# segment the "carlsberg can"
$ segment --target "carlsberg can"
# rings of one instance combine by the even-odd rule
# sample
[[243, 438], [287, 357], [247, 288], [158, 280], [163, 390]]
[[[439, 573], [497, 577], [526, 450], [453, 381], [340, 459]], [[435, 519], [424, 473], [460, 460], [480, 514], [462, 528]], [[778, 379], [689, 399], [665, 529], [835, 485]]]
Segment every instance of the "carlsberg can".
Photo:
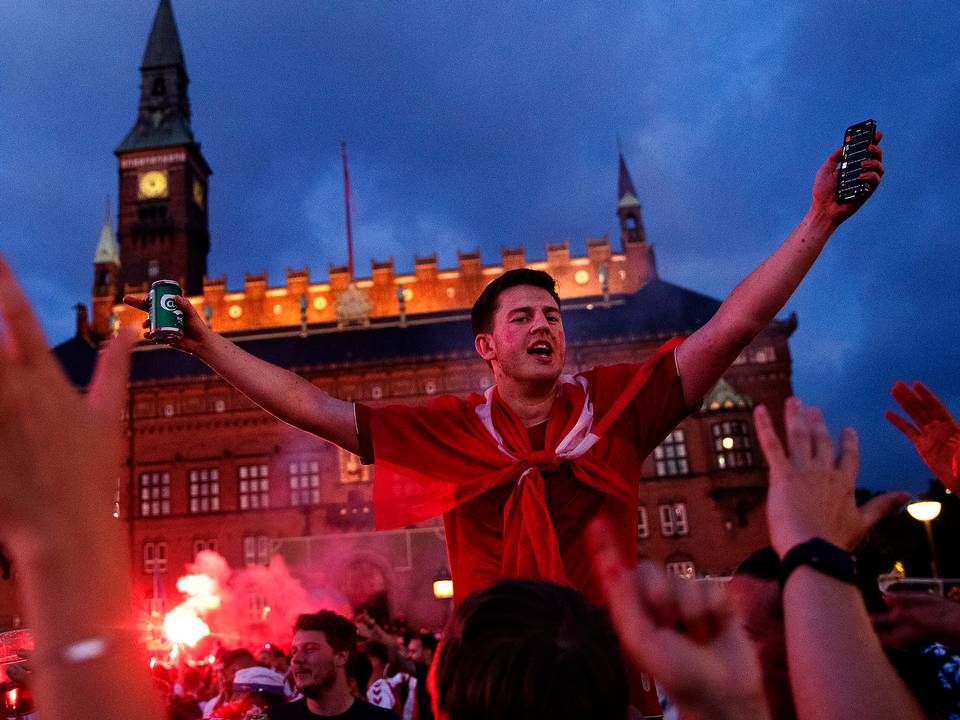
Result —
[[150, 332], [154, 341], [165, 343], [171, 343], [182, 339], [184, 322], [183, 311], [176, 306], [175, 301], [176, 296], [181, 295], [181, 288], [177, 282], [170, 280], [158, 280], [152, 284], [149, 294], [150, 322]]

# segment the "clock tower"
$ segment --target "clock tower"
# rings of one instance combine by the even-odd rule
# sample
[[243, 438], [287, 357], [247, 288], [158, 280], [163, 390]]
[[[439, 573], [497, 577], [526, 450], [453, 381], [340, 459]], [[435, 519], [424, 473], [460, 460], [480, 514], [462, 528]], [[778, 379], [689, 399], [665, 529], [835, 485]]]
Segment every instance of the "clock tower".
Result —
[[140, 70], [141, 76], [139, 110], [134, 126], [116, 149], [119, 177], [117, 237], [122, 264], [118, 270], [117, 295], [126, 289], [141, 290], [157, 279], [178, 280], [187, 295], [201, 294], [209, 245], [207, 194], [210, 170], [194, 137], [187, 88], [189, 80], [170, 0], [159, 0]]

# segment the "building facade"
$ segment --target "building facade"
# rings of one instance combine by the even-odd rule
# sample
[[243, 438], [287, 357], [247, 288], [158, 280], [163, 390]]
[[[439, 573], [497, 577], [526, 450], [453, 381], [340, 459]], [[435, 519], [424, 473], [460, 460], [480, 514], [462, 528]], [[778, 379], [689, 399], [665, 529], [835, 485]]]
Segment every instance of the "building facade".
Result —
[[[294, 371], [336, 397], [373, 404], [420, 402], [438, 394], [481, 392], [492, 382], [487, 367], [474, 351], [468, 309], [487, 282], [505, 270], [522, 266], [543, 269], [557, 277], [568, 344], [568, 371], [644, 358], [671, 336], [688, 334], [710, 319], [720, 302], [661, 279], [642, 221], [641, 206], [624, 160], [620, 156], [617, 212], [621, 237], [587, 239], [585, 256], [572, 255], [569, 243], [547, 244], [543, 260], [527, 260], [525, 248], [506, 248], [497, 265], [484, 265], [478, 252], [460, 252], [457, 268], [438, 268], [436, 255], [415, 258], [413, 273], [396, 273], [393, 260], [373, 263], [368, 277], [352, 278], [347, 267], [330, 266], [328, 280], [312, 280], [309, 269], [289, 271], [283, 283], [271, 287], [266, 275], [245, 274], [241, 288], [231, 290], [225, 277], [208, 277], [206, 259], [210, 244], [206, 203], [211, 173], [191, 129], [186, 66], [169, 0], [160, 0], [141, 68], [141, 90], [136, 124], [117, 149], [118, 205], [116, 234], [108, 214], [96, 249], [91, 313], [78, 305], [76, 335], [54, 350], [72, 380], [83, 387], [90, 380], [98, 345], [122, 325], [139, 325], [143, 315], [119, 303], [124, 292], [142, 291], [157, 278], [176, 278], [208, 324], [253, 354]], [[432, 581], [448, 571], [441, 523], [384, 533], [373, 532], [372, 471], [347, 452], [284, 424], [262, 411], [193, 358], [146, 342], [135, 349], [127, 412], [128, 458], [117, 490], [116, 513], [126, 528], [139, 606], [159, 614], [180, 602], [175, 582], [201, 550], [215, 550], [233, 567], [264, 565], [279, 554], [312, 598], [334, 591], [353, 605], [371, 604], [407, 615], [416, 625], [438, 625], [448, 608], [432, 594]], [[670, 571], [687, 577], [729, 574], [748, 553], [768, 542], [763, 509], [767, 477], [752, 426], [751, 408], [761, 401], [776, 412], [791, 391], [790, 339], [796, 319], [774, 321], [742, 354], [696, 412], [687, 417], [641, 466], [637, 529], [640, 556], [663, 562]], [[251, 599], [252, 616], [283, 599], [270, 596]]]

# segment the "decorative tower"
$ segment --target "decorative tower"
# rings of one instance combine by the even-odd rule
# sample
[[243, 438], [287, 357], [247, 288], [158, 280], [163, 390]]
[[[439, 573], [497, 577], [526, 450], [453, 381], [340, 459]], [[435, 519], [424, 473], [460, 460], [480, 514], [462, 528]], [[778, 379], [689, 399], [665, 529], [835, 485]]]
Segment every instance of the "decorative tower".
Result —
[[622, 249], [626, 256], [630, 282], [637, 289], [656, 276], [656, 265], [652, 248], [647, 242], [647, 237], [642, 221], [641, 206], [624, 158], [622, 152], [619, 152], [618, 196], [617, 211], [620, 225]]
[[123, 264], [119, 274], [118, 290], [141, 289], [154, 280], [162, 278], [179, 281], [188, 295], [202, 294], [209, 243], [207, 201], [210, 170], [193, 135], [187, 87], [189, 80], [170, 0], [159, 0], [141, 67], [141, 88], [138, 115], [134, 126], [115, 151], [118, 160], [119, 182], [118, 240]]
[[121, 267], [119, 250], [112, 224], [108, 198], [104, 222], [100, 234], [94, 260], [93, 307], [93, 318], [92, 331], [94, 336], [100, 338], [106, 337], [112, 332], [111, 322], [113, 305], [120, 300], [121, 287], [118, 282]]

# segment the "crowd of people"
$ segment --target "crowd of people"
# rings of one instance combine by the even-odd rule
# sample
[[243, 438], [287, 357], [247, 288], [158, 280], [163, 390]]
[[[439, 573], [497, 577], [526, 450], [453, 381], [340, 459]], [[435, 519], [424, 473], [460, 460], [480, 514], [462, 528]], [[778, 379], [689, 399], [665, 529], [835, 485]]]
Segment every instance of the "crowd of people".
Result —
[[[130, 583], [123, 533], [107, 512], [123, 454], [122, 412], [134, 334], [126, 329], [105, 346], [85, 394], [72, 388], [48, 351], [39, 325], [10, 268], [0, 259], [0, 537], [19, 568], [25, 613], [34, 631], [36, 651], [20, 675], [38, 700], [39, 716], [67, 720], [219, 717], [225, 719], [393, 718], [415, 719], [624, 718], [663, 713], [673, 718], [960, 718], [960, 612], [952, 600], [923, 595], [881, 596], [871, 578], [858, 577], [854, 550], [875, 523], [901, 508], [908, 496], [889, 492], [857, 507], [854, 494], [858, 463], [857, 433], [845, 429], [836, 444], [819, 411], [789, 398], [780, 434], [764, 405], [754, 410], [755, 432], [770, 471], [766, 507], [771, 545], [745, 559], [729, 586], [674, 577], [652, 562], [636, 565], [635, 515], [640, 463], [705, 394], [790, 297], [836, 228], [863, 204], [836, 201], [838, 149], [816, 173], [810, 210], [786, 240], [729, 295], [713, 318], [688, 337], [667, 343], [646, 361], [563, 375], [566, 359], [560, 303], [552, 278], [538, 270], [511, 270], [486, 287], [472, 310], [477, 353], [489, 364], [495, 383], [485, 395], [437, 399], [423, 407], [374, 408], [334, 399], [306, 380], [245, 353], [206, 327], [187, 300], [178, 300], [186, 331], [177, 348], [193, 353], [266, 410], [376, 464], [375, 509], [377, 527], [409, 524], [443, 512], [457, 603], [443, 634], [396, 635], [362, 614], [350, 619], [326, 610], [298, 617], [290, 648], [237, 648], [221, 656], [214, 679], [191, 668], [150, 672], [130, 622]], [[889, 414], [946, 488], [960, 492], [960, 425], [926, 386], [897, 383], [892, 393], [910, 419]], [[883, 175], [882, 154], [874, 143], [860, 178], [874, 189]]]

